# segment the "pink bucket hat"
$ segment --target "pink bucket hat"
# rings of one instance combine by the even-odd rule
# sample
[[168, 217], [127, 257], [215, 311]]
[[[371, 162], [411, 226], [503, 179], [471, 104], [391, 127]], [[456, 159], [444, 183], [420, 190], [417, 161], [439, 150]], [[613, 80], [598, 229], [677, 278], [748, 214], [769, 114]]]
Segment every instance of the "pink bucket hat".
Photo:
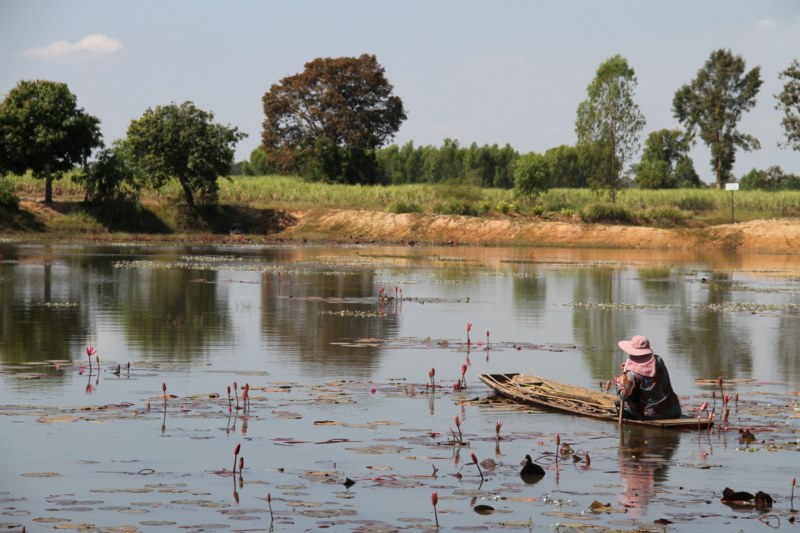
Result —
[[619, 347], [629, 355], [628, 360], [625, 362], [624, 371], [631, 371], [644, 376], [651, 377], [655, 375], [655, 362], [654, 353], [650, 347], [650, 342], [645, 336], [637, 335], [628, 340], [623, 340], [618, 342]]

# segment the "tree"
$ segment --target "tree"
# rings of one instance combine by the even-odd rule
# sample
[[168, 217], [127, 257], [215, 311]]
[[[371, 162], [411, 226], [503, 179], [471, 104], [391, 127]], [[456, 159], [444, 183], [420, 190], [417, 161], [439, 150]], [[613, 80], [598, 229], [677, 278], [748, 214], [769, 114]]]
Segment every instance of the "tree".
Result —
[[784, 173], [780, 166], [771, 166], [766, 171], [762, 170], [753, 169], [742, 177], [740, 181], [741, 188], [744, 190], [757, 190], [757, 189], [770, 191], [791, 190], [797, 190], [800, 186], [800, 179], [796, 176]]
[[741, 56], [734, 56], [729, 50], [719, 49], [712, 53], [702, 69], [697, 72], [696, 78], [676, 92], [673, 101], [673, 114], [685, 127], [688, 134], [693, 136], [696, 129], [699, 129], [700, 136], [711, 151], [711, 165], [716, 177], [716, 189], [722, 189], [723, 184], [730, 180], [737, 147], [747, 151], [760, 148], [760, 143], [755, 137], [739, 132], [737, 126], [744, 113], [752, 109], [756, 103], [756, 97], [762, 83], [759, 66], [745, 72], [745, 63]]
[[699, 177], [694, 170], [693, 164], [689, 156], [690, 140], [679, 130], [662, 129], [650, 133], [646, 140], [640, 164], [636, 166], [636, 176], [635, 180], [638, 187], [644, 189], [663, 189], [685, 187], [696, 187], [700, 185]]
[[515, 189], [523, 196], [535, 199], [543, 192], [547, 191], [551, 183], [552, 169], [547, 159], [544, 155], [531, 152], [517, 159], [514, 168]]
[[127, 149], [124, 142], [120, 141], [114, 143], [113, 147], [102, 149], [96, 156], [94, 161], [89, 162], [81, 173], [72, 179], [85, 187], [85, 202], [93, 203], [117, 204], [136, 200], [139, 188], [134, 170], [128, 161]]
[[[406, 116], [401, 99], [393, 94], [393, 87], [384, 76], [384, 69], [377, 61], [375, 56], [364, 54], [359, 57], [319, 58], [307, 63], [302, 73], [288, 76], [272, 86], [262, 99], [266, 119], [263, 123], [262, 143], [273, 165], [282, 171], [296, 171], [303, 162], [308, 161], [307, 154], [322, 146], [330, 146], [348, 151], [338, 157], [351, 160], [358, 159], [357, 150], [367, 155], [393, 138]], [[374, 166], [374, 153], [371, 161], [366, 163]]]
[[623, 186], [622, 173], [625, 167], [639, 148], [639, 135], [645, 124], [645, 120], [633, 98], [637, 82], [634, 70], [628, 66], [627, 60], [620, 55], [615, 55], [601, 64], [592, 83], [587, 88], [588, 98], [579, 105], [577, 113], [576, 130], [579, 146], [586, 147], [591, 155], [590, 160], [593, 164], [589, 183], [595, 190], [604, 189], [609, 191], [612, 201], [616, 201], [616, 191]]
[[579, 150], [575, 146], [562, 145], [547, 150], [544, 155], [553, 170], [552, 183], [553, 187], [574, 188], [584, 187], [587, 185], [585, 163]]
[[158, 106], [154, 109], [148, 108], [141, 118], [130, 123], [127, 134], [127, 144], [132, 162], [155, 188], [159, 188], [172, 178], [176, 178], [181, 185], [186, 203], [192, 208], [195, 204], [195, 195], [199, 193], [203, 201], [215, 203], [218, 189], [217, 176], [226, 175], [233, 161], [235, 144], [247, 135], [236, 128], [213, 123], [213, 114], [199, 109], [189, 100], [179, 106], [173, 103], [165, 106]]
[[786, 81], [782, 92], [776, 96], [778, 103], [775, 108], [783, 111], [784, 116], [781, 122], [786, 138], [786, 142], [782, 145], [778, 145], [791, 148], [796, 151], [800, 151], [800, 62], [796, 58], [787, 69], [780, 73], [779, 78]]
[[243, 161], [241, 165], [241, 174], [248, 176], [265, 176], [273, 173], [274, 169], [270, 164], [266, 153], [262, 146], [258, 146], [251, 151], [251, 152], [249, 161]]
[[77, 108], [77, 99], [65, 83], [42, 80], [28, 81], [22, 80], [12, 89], [0, 105], [0, 172], [22, 174], [31, 169], [33, 177], [45, 179], [45, 203], [52, 203], [52, 184], [53, 176], [72, 169], [76, 164], [84, 164], [94, 148], [102, 146], [102, 136], [99, 129], [99, 119], [84, 112], [82, 108]]

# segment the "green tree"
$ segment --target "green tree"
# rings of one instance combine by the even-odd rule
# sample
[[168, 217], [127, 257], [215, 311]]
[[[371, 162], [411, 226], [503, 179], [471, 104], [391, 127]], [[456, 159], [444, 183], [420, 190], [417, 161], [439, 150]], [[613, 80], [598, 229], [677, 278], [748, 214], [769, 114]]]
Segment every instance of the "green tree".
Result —
[[711, 53], [703, 68], [699, 70], [694, 80], [680, 88], [676, 93], [673, 100], [673, 114], [685, 127], [689, 135], [694, 135], [695, 130], [699, 130], [700, 137], [712, 152], [711, 165], [716, 177], [716, 185], [719, 190], [730, 179], [737, 148], [748, 151], [760, 148], [760, 142], [754, 137], [739, 131], [737, 126], [744, 113], [752, 109], [756, 103], [756, 97], [762, 83], [760, 76], [760, 68], [756, 67], [747, 72], [744, 60], [739, 56], [735, 56], [728, 50], [720, 49]]
[[650, 133], [646, 140], [640, 164], [636, 166], [636, 176], [635, 180], [638, 187], [644, 189], [663, 189], [685, 187], [696, 187], [700, 185], [699, 177], [694, 170], [693, 164], [689, 156], [690, 140], [679, 130], [662, 129]]
[[[338, 159], [354, 162], [360, 160], [374, 167], [374, 150], [392, 139], [406, 116], [401, 99], [393, 94], [393, 87], [385, 77], [384, 70], [373, 55], [364, 54], [359, 57], [319, 58], [305, 64], [304, 72], [283, 78], [279, 83], [273, 84], [261, 100], [266, 119], [263, 123], [262, 143], [272, 162], [280, 171], [297, 171], [303, 162], [309, 162], [309, 152], [321, 153], [320, 146], [342, 148], [346, 153], [339, 154]], [[327, 148], [323, 154], [330, 161], [332, 157]]]
[[103, 203], [110, 204], [136, 200], [139, 188], [133, 169], [129, 162], [124, 142], [115, 142], [113, 147], [103, 149], [96, 155], [95, 160], [90, 162], [78, 176], [72, 178], [85, 187], [85, 201], [91, 203]]
[[555, 187], [572, 188], [579, 188], [587, 186], [585, 163], [582, 158], [579, 150], [574, 146], [562, 145], [557, 147], [547, 150], [544, 155], [552, 169], [552, 184]]
[[627, 60], [620, 55], [615, 55], [600, 65], [592, 82], [587, 88], [588, 99], [579, 104], [577, 113], [576, 128], [578, 144], [588, 148], [591, 155], [592, 173], [588, 183], [596, 190], [607, 190], [613, 202], [616, 202], [616, 193], [623, 185], [622, 172], [640, 146], [639, 136], [645, 124], [645, 119], [633, 99], [637, 81], [634, 70], [628, 65]]
[[535, 199], [542, 193], [548, 190], [551, 184], [552, 169], [547, 159], [544, 155], [533, 152], [522, 156], [517, 160], [514, 166], [514, 172], [515, 188], [518, 193], [523, 196]]
[[781, 122], [786, 137], [786, 141], [783, 145], [796, 151], [800, 151], [800, 62], [796, 58], [787, 69], [781, 72], [779, 76], [781, 80], [786, 80], [783, 89], [776, 97], [779, 101], [775, 108], [784, 112], [784, 116]]
[[100, 120], [77, 107], [77, 99], [65, 83], [41, 80], [19, 82], [0, 104], [0, 172], [22, 174], [30, 169], [34, 177], [45, 179], [45, 203], [52, 203], [52, 181], [54, 176], [71, 169], [78, 164], [84, 164], [94, 149], [102, 146], [102, 138], [99, 128]]
[[249, 161], [243, 161], [241, 167], [241, 174], [248, 176], [263, 176], [271, 174], [275, 172], [274, 168], [270, 163], [267, 154], [262, 146], [259, 146], [254, 149], [251, 152]]
[[740, 181], [741, 188], [744, 190], [761, 190], [774, 191], [796, 189], [798, 185], [797, 178], [790, 174], [786, 174], [780, 166], [771, 166], [766, 171], [762, 170], [758, 170], [754, 168], [742, 177]]
[[195, 207], [195, 195], [199, 194], [204, 202], [215, 203], [218, 189], [217, 177], [226, 175], [233, 161], [235, 144], [247, 135], [234, 128], [213, 123], [213, 114], [199, 109], [188, 100], [179, 106], [174, 104], [147, 109], [140, 119], [132, 121], [128, 129], [127, 143], [133, 163], [154, 187], [159, 188], [172, 178], [177, 179], [181, 185], [186, 203], [191, 207]]

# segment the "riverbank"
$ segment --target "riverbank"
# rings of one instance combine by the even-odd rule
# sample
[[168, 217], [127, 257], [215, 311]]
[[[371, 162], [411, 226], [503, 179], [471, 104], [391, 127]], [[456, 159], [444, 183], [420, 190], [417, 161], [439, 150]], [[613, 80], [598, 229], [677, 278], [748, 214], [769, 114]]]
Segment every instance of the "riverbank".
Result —
[[669, 229], [635, 226], [585, 223], [576, 218], [561, 220], [543, 220], [536, 217], [508, 216], [492, 218], [417, 214], [395, 214], [371, 211], [333, 210], [314, 210], [292, 213], [295, 223], [273, 236], [287, 239], [332, 240], [347, 242], [385, 242], [411, 244], [524, 245], [556, 247], [671, 249], [688, 249], [701, 248], [734, 251], [754, 251], [783, 254], [796, 254], [800, 249], [800, 220], [760, 220], [706, 227]]
[[318, 242], [404, 244], [408, 245], [439, 244], [491, 246], [528, 246], [639, 249], [704, 249], [726, 251], [748, 251], [781, 254], [797, 254], [800, 250], [800, 219], [759, 220], [710, 226], [670, 228], [585, 223], [575, 216], [553, 220], [521, 215], [501, 215], [478, 217], [413, 213], [399, 214], [368, 210], [314, 208], [308, 210], [223, 208], [209, 224], [202, 221], [192, 230], [181, 229], [169, 221], [160, 224], [155, 232], [115, 231], [89, 212], [60, 204], [49, 206], [36, 202], [25, 201], [15, 213], [4, 212], [0, 218], [0, 238], [16, 240], [59, 240], [188, 242]]

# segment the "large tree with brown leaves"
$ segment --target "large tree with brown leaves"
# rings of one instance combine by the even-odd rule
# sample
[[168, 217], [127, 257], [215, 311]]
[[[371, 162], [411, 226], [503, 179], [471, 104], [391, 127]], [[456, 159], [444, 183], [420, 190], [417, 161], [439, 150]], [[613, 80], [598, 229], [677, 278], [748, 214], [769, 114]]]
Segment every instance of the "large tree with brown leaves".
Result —
[[[297, 171], [312, 158], [312, 167], [338, 167], [347, 166], [347, 161], [360, 161], [375, 149], [391, 140], [406, 117], [402, 100], [393, 94], [393, 87], [386, 78], [384, 69], [373, 55], [364, 54], [359, 57], [318, 58], [305, 64], [304, 71], [284, 78], [272, 86], [262, 99], [265, 116], [262, 137], [263, 145], [275, 167], [284, 171]], [[339, 176], [325, 176], [337, 181]], [[336, 172], [336, 168], [326, 170]]]

